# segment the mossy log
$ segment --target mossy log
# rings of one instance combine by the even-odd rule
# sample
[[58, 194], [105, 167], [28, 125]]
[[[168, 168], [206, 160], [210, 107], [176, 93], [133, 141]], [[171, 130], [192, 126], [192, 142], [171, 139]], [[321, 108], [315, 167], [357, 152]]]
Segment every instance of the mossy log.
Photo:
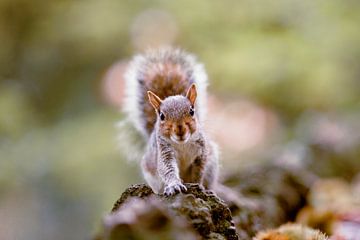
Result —
[[293, 219], [298, 210], [305, 204], [305, 199], [312, 177], [306, 172], [272, 165], [259, 167], [245, 173], [235, 173], [227, 176], [224, 182], [228, 189], [217, 194], [213, 191], [206, 190], [198, 184], [186, 184], [188, 190], [184, 193], [169, 197], [154, 194], [150, 188], [144, 184], [133, 185], [127, 189], [115, 203], [111, 213], [105, 217], [101, 233], [97, 236], [96, 240], [145, 239], [252, 239], [258, 231], [279, 225]]

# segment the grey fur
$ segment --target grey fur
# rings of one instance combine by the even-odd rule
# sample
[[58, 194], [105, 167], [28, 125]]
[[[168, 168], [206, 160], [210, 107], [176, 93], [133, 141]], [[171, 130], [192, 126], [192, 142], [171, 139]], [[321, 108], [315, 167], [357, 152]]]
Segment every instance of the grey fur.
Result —
[[[187, 191], [182, 182], [194, 182], [202, 184], [207, 188], [212, 188], [217, 181], [218, 169], [218, 152], [216, 144], [207, 138], [201, 126], [205, 116], [206, 110], [206, 99], [207, 77], [202, 64], [196, 62], [195, 57], [179, 49], [167, 48], [148, 52], [144, 55], [135, 56], [125, 76], [126, 80], [126, 97], [124, 111], [128, 114], [128, 118], [148, 142], [141, 164], [143, 174], [146, 181], [151, 187], [155, 193], [163, 193], [169, 195], [182, 191]], [[154, 130], [150, 135], [145, 128], [146, 122], [144, 118], [142, 110], [143, 99], [147, 89], [143, 89], [142, 79], [146, 72], [150, 70], [154, 63], [167, 62], [180, 64], [182, 69], [189, 78], [193, 80], [197, 88], [197, 96], [195, 104], [195, 115], [196, 131], [188, 136], [187, 141], [179, 143], [170, 138], [161, 135], [160, 122], [158, 115]], [[164, 113], [166, 117], [176, 121], [182, 120], [185, 116], [189, 117], [189, 110], [191, 106], [189, 99], [183, 96], [178, 95], [168, 97], [161, 102], [160, 111]]]
[[152, 67], [154, 63], [163, 62], [168, 62], [180, 64], [182, 69], [190, 79], [192, 79], [197, 86], [198, 95], [196, 103], [196, 107], [198, 110], [199, 121], [203, 121], [206, 114], [206, 90], [208, 83], [207, 75], [202, 64], [197, 61], [195, 56], [177, 48], [166, 47], [160, 49], [147, 51], [145, 54], [137, 55], [133, 58], [129, 65], [129, 67], [124, 76], [125, 78], [125, 94], [124, 111], [137, 130], [147, 139], [149, 138], [149, 134], [146, 130], [145, 126], [146, 122], [142, 112], [143, 96], [147, 91], [144, 91], [142, 82], [145, 74]]
[[[176, 192], [178, 189], [185, 190], [182, 182], [188, 182], [201, 183], [205, 188], [210, 189], [216, 184], [218, 177], [218, 162], [219, 154], [216, 144], [209, 140], [201, 133], [202, 129], [191, 135], [189, 142], [180, 144], [174, 142], [169, 139], [159, 136], [157, 130], [151, 135], [149, 143], [141, 164], [144, 177], [155, 193], [163, 193], [170, 195]], [[147, 169], [146, 165], [152, 166], [157, 170], [153, 173]]]

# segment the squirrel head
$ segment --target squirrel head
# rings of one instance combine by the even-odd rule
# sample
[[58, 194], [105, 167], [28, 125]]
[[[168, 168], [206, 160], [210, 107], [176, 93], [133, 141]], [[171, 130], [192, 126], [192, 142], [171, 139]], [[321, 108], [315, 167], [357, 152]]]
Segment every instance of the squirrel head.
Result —
[[163, 100], [151, 91], [148, 92], [149, 101], [154, 108], [157, 114], [157, 118], [159, 123], [159, 130], [161, 135], [176, 143], [181, 144], [186, 143], [190, 138], [192, 134], [196, 132], [197, 126], [197, 121], [195, 111], [197, 110], [194, 108], [197, 95], [197, 92], [195, 84], [192, 84], [188, 90], [186, 96], [178, 95], [168, 97]]

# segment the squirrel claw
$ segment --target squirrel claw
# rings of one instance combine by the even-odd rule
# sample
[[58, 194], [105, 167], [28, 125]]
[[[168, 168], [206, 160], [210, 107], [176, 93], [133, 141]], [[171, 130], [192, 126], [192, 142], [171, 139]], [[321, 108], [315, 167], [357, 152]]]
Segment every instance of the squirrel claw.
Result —
[[164, 195], [168, 196], [175, 195], [173, 194], [183, 192], [187, 191], [187, 188], [182, 184], [180, 183], [177, 183], [169, 185], [164, 188]]

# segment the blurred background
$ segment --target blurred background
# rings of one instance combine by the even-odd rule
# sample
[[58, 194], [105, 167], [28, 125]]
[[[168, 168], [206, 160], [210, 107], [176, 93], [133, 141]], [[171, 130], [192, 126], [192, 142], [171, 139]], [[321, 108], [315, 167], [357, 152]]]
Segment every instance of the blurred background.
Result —
[[[116, 122], [125, 119], [121, 112], [123, 84], [122, 75], [131, 56], [149, 47], [168, 45], [179, 46], [196, 54], [205, 65], [210, 79], [209, 113], [207, 127], [222, 149], [222, 172], [268, 161], [297, 165], [320, 163], [313, 166], [321, 176], [340, 176], [350, 182], [360, 170], [360, 29], [360, 2], [355, 0], [343, 1], [233, 1], [136, 1], [96, 0], [82, 1], [56, 0], [52, 1], [0, 0], [0, 239], [88, 239], [100, 227], [102, 215], [110, 211], [113, 203], [128, 185], [142, 181], [138, 166], [127, 162], [124, 153], [118, 149]], [[333, 168], [321, 169], [321, 162], [341, 159]]]

